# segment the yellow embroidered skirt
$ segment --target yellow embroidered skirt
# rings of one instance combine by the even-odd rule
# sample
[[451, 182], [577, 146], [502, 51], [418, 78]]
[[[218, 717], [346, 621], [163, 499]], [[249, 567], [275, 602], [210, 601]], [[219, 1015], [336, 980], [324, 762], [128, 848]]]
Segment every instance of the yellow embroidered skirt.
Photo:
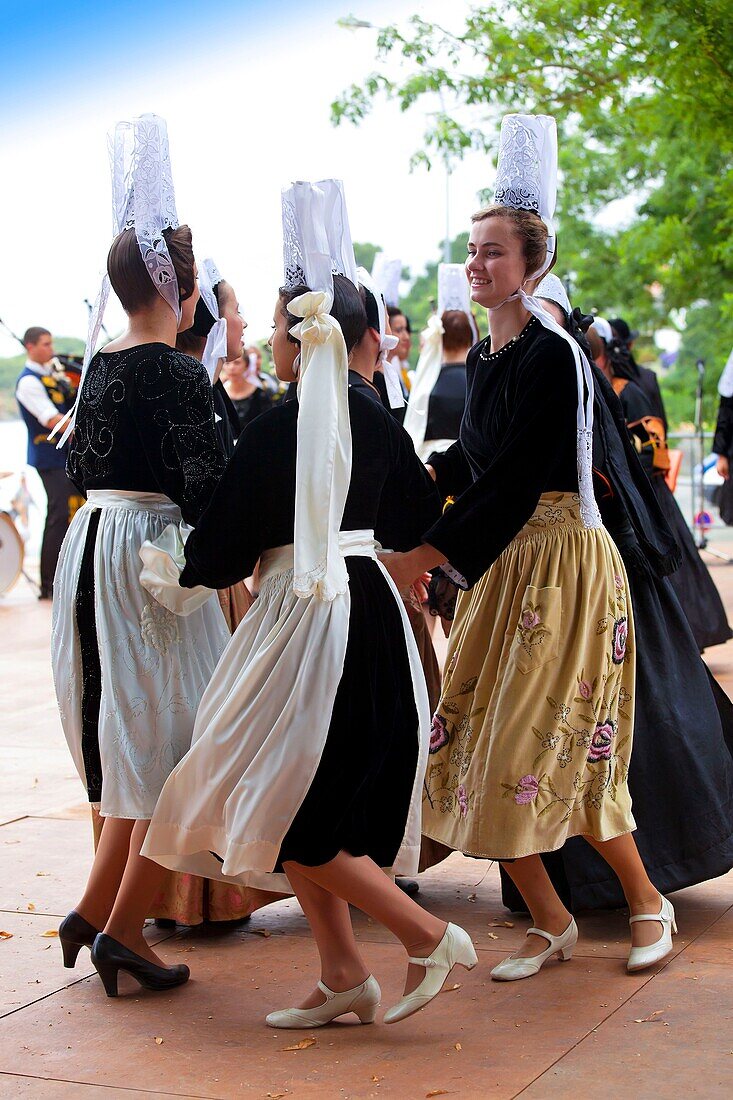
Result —
[[568, 837], [584, 834], [603, 841], [635, 829], [627, 780], [632, 741], [635, 667], [632, 615], [624, 566], [606, 529], [585, 529], [580, 518], [578, 496], [551, 492], [542, 496], [532, 518], [472, 590], [460, 594], [451, 635], [441, 699], [434, 718], [423, 802], [423, 833], [471, 856], [508, 859], [559, 849]]

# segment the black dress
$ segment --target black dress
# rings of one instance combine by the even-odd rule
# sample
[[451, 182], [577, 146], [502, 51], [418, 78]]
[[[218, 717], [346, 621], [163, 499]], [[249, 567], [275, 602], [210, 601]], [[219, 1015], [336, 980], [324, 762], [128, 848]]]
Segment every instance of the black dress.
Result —
[[[682, 551], [682, 563], [679, 569], [670, 576], [670, 581], [689, 623], [700, 651], [712, 646], [723, 643], [733, 636], [720, 595], [702, 559], [680, 509], [662, 473], [654, 469], [651, 463], [651, 449], [645, 446], [641, 452], [642, 463], [647, 471], [663, 513]], [[650, 415], [654, 415], [652, 404], [641, 389], [633, 382], [629, 382], [619, 394], [627, 424], [633, 424]]]
[[[733, 397], [726, 397], [721, 395], [720, 400], [713, 447], [713, 452], [720, 456], [725, 456], [730, 460], [733, 456]], [[721, 518], [725, 524], [729, 526], [733, 525], [733, 478], [729, 477], [723, 484], [718, 491], [716, 502], [720, 511]]]
[[[401, 615], [394, 596], [378, 564], [368, 557], [347, 556], [351, 611], [343, 672], [331, 714], [326, 743], [314, 778], [281, 845], [280, 861], [293, 860], [306, 865], [322, 865], [344, 849], [354, 855], [368, 855], [381, 866], [391, 866], [402, 841], [414, 782], [417, 756], [416, 712]], [[181, 577], [182, 586], [224, 587], [250, 574], [262, 552], [293, 543], [298, 403], [293, 401], [278, 405], [245, 428], [219, 486], [186, 547], [186, 566]], [[340, 530], [374, 530], [377, 541], [396, 550], [408, 550], [419, 542], [420, 533], [440, 512], [437, 490], [413, 451], [411, 440], [377, 401], [353, 388], [348, 391], [353, 455], [351, 481]]]

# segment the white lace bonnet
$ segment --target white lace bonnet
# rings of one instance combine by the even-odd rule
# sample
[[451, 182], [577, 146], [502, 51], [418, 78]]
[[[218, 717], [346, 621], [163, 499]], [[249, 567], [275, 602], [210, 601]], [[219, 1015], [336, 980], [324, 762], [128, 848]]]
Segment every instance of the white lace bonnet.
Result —
[[212, 383], [220, 359], [226, 359], [227, 353], [227, 325], [226, 318], [221, 318], [218, 301], [215, 292], [215, 287], [223, 280], [212, 258], [205, 258], [199, 266], [198, 273], [198, 281], [200, 293], [206, 307], [214, 319], [214, 324], [207, 335], [206, 343], [202, 356], [202, 361]]
[[542, 279], [535, 291], [535, 296], [542, 299], [549, 300], [560, 306], [569, 317], [572, 311], [571, 306], [567, 292], [561, 280], [557, 276], [552, 273], [548, 273]]
[[[157, 290], [168, 303], [176, 316], [180, 317], [179, 291], [176, 274], [163, 233], [166, 228], [177, 228], [179, 224], [175, 203], [166, 122], [155, 114], [146, 114], [129, 121], [119, 121], [108, 139], [112, 178], [113, 238], [126, 229], [134, 229], [146, 268]], [[65, 429], [57, 445], [62, 448], [74, 429], [78, 400], [89, 364], [97, 345], [110, 289], [109, 276], [105, 274], [90, 317], [79, 388], [73, 408], [51, 434], [53, 438], [65, 423]]]
[[348, 404], [348, 355], [339, 323], [329, 312], [333, 303], [333, 275], [340, 274], [357, 284], [356, 268], [342, 183], [337, 180], [324, 180], [314, 183], [299, 181], [282, 191], [284, 286], [290, 289], [303, 286], [308, 289], [288, 303], [288, 312], [303, 319], [289, 331], [300, 341], [294, 548], [294, 592], [301, 598], [315, 597], [329, 602], [348, 590], [348, 577], [344, 557], [339, 548], [339, 533], [351, 476], [352, 446]]
[[[494, 202], [511, 208], [531, 211], [539, 216], [548, 230], [547, 254], [539, 269], [527, 275], [525, 283], [535, 281], [547, 272], [556, 252], [556, 235], [554, 222], [557, 188], [558, 157], [556, 124], [552, 116], [511, 114], [504, 117], [501, 129]], [[532, 295], [525, 292], [524, 285], [506, 301], [520, 299], [525, 308], [546, 328], [563, 338], [571, 349], [576, 369], [578, 398], [577, 415], [577, 460], [581, 518], [587, 528], [601, 527], [602, 521], [593, 490], [592, 455], [594, 389], [591, 368], [577, 343], [545, 310], [536, 293]]]

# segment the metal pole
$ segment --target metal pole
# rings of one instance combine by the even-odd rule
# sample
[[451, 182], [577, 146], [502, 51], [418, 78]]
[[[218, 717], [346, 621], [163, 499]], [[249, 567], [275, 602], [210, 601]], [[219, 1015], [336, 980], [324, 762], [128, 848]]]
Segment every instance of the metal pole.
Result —
[[445, 160], [446, 177], [445, 200], [445, 235], [443, 249], [443, 258], [445, 263], [452, 263], [452, 255], [450, 231], [450, 179], [451, 173], [450, 164], [447, 156]]

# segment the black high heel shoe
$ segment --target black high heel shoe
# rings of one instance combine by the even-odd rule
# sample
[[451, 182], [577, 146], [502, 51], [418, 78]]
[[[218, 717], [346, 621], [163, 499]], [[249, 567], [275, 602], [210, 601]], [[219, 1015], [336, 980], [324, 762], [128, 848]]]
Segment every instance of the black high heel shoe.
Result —
[[183, 984], [189, 980], [190, 972], [188, 965], [181, 964], [168, 968], [154, 964], [132, 951], [113, 938], [103, 933], [99, 933], [94, 940], [91, 953], [91, 959], [104, 985], [108, 997], [116, 997], [118, 993], [118, 972], [121, 970], [133, 976], [143, 988], [153, 991], [166, 991]]
[[64, 919], [59, 928], [59, 937], [62, 947], [64, 966], [69, 969], [74, 967], [80, 950], [82, 946], [92, 947], [99, 930], [95, 928], [73, 909]]

